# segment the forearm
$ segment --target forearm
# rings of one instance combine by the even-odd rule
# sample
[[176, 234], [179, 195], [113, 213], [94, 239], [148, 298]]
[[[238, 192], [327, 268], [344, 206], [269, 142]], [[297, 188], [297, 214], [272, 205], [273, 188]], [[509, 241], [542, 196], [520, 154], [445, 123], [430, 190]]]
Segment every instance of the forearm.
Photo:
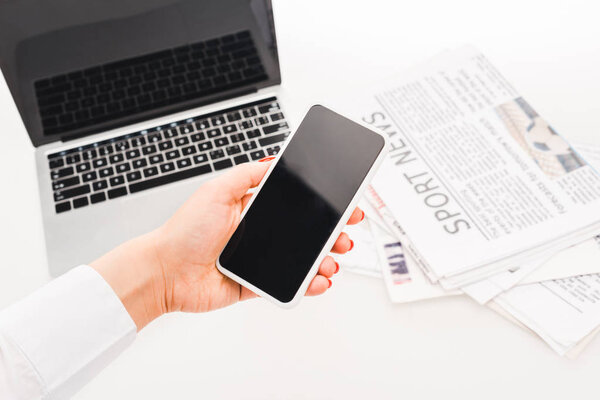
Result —
[[165, 279], [163, 270], [157, 254], [156, 245], [159, 231], [154, 231], [147, 234], [131, 240], [118, 247], [90, 264], [106, 281], [113, 289], [134, 321], [139, 331], [152, 321], [166, 312], [165, 287]]

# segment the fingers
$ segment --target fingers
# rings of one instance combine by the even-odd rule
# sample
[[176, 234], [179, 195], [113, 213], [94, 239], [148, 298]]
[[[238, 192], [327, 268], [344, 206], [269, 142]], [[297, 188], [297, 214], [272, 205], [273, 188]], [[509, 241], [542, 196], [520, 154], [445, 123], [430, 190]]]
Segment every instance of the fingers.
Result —
[[332, 252], [340, 254], [343, 254], [349, 251], [354, 247], [354, 243], [353, 242], [345, 232], [342, 232], [336, 241], [332, 249]]
[[365, 215], [364, 211], [361, 209], [357, 207], [353, 212], [347, 223], [347, 224], [352, 225], [356, 224], [360, 222], [364, 219]]
[[242, 198], [247, 192], [251, 188], [258, 186], [268, 169], [271, 163], [269, 162], [265, 162], [261, 163], [246, 163], [232, 168], [211, 182], [215, 185], [218, 185], [220, 190], [227, 195], [231, 197], [231, 199], [236, 201]]
[[326, 256], [322, 262], [319, 268], [318, 274], [323, 276], [327, 278], [331, 278], [333, 275], [339, 271], [339, 264], [330, 256]]
[[323, 294], [331, 286], [332, 282], [327, 278], [321, 275], [316, 275], [309, 286], [306, 295], [309, 296], [314, 296]]

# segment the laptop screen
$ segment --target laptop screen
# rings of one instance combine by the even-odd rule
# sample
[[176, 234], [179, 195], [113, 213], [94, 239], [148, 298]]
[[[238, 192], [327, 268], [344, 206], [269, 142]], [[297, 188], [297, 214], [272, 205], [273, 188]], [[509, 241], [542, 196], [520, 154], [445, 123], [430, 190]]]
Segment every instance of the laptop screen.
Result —
[[280, 83], [280, 76], [271, 0], [5, 0], [0, 2], [0, 66], [32, 141], [35, 146], [59, 140], [67, 140], [252, 92], [258, 89]]

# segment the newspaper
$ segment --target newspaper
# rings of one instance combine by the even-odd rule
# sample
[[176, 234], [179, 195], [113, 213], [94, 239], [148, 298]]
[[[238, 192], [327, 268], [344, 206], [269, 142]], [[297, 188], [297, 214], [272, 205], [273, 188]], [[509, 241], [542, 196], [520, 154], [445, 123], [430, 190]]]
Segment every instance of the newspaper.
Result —
[[600, 326], [600, 274], [594, 274], [519, 286], [497, 297], [494, 302], [536, 333], [550, 345], [554, 350], [563, 355], [575, 347], [583, 340]]
[[392, 215], [388, 208], [371, 186], [365, 192], [365, 197], [375, 211], [380, 221], [384, 222], [385, 228], [380, 224], [372, 227], [383, 276], [391, 301], [401, 303], [414, 301], [444, 296], [462, 294], [457, 290], [453, 291], [445, 290], [438, 285], [431, 282], [423, 273], [408, 253], [404, 252], [404, 247], [402, 243], [403, 232], [399, 229], [399, 225]]
[[[500, 294], [519, 284], [525, 284], [589, 274], [600, 273], [600, 247], [596, 244], [600, 237], [597, 236], [557, 253], [553, 252], [549, 255], [541, 256], [539, 260], [522, 265], [500, 273], [478, 282], [461, 288], [465, 293], [481, 304], [484, 304]], [[585, 143], [574, 143], [574, 146], [579, 154], [598, 170], [596, 166], [600, 164], [600, 145]]]
[[445, 288], [454, 289], [538, 259], [540, 254], [568, 247], [594, 235], [600, 228], [600, 176], [545, 121], [510, 85], [482, 54], [470, 47], [442, 55], [416, 71], [406, 73], [395, 82], [390, 82], [338, 104], [337, 108], [364, 121], [385, 132], [391, 138], [392, 150], [371, 185], [387, 204], [404, 235], [400, 238], [404, 248], [432, 281], [441, 283]]

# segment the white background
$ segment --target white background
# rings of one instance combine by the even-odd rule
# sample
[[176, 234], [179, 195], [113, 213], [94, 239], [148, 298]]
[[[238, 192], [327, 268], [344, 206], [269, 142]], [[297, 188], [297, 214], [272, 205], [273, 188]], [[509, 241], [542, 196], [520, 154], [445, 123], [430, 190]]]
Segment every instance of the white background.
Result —
[[[510, 324], [499, 316], [462, 296], [397, 306], [389, 303], [381, 281], [341, 272], [335, 279], [332, 291], [319, 299], [307, 299], [295, 310], [283, 311], [262, 301], [254, 301], [210, 314], [164, 316], [142, 331], [136, 343], [80, 393], [77, 399], [303, 399], [426, 398], [499, 399], [515, 398], [558, 399], [591, 399], [600, 397], [597, 383], [600, 370], [600, 340], [593, 342], [575, 362], [558, 357], [538, 338]], [[287, 114], [296, 125], [305, 107], [337, 92], [391, 75], [449, 48], [471, 43], [481, 49], [540, 113], [565, 136], [600, 144], [600, 25], [593, 1], [492, 1], [442, 0], [395, 1], [275, 0], [275, 10]], [[0, 181], [3, 185], [0, 212], [0, 307], [6, 306], [48, 281], [32, 147], [5, 84], [0, 79]]]

